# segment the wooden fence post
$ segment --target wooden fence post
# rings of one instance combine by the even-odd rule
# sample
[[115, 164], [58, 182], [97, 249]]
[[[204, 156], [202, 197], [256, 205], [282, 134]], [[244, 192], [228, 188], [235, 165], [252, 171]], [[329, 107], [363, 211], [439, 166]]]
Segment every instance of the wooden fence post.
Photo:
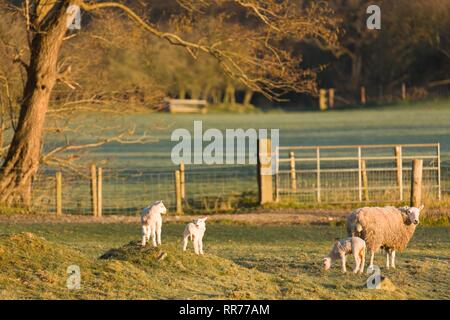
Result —
[[402, 164], [403, 166], [402, 155], [402, 147], [400, 146], [396, 146], [395, 149], [396, 164], [397, 172], [397, 185], [399, 189], [399, 201], [403, 201], [403, 171]]
[[103, 172], [102, 167], [99, 167], [98, 170], [98, 177], [97, 186], [98, 184], [97, 193], [97, 200], [98, 204], [97, 215], [98, 217], [102, 217], [102, 186]]
[[368, 177], [366, 167], [366, 162], [365, 160], [361, 160], [361, 168], [362, 180], [364, 195], [364, 199], [367, 203], [369, 200], [369, 194], [368, 181]]
[[324, 89], [320, 89], [319, 92], [319, 106], [321, 111], [323, 111], [327, 110], [327, 105], [326, 90]]
[[185, 166], [184, 161], [181, 161], [180, 164], [180, 178], [181, 196], [182, 200], [185, 200], [186, 195], [185, 192]]
[[320, 203], [321, 201], [321, 185], [320, 162], [320, 150], [319, 146], [316, 150], [316, 159], [317, 181], [316, 179], [317, 187], [317, 202]]
[[366, 88], [363, 86], [361, 86], [360, 93], [361, 104], [364, 105], [365, 105], [367, 101], [366, 92]]
[[406, 84], [404, 83], [402, 83], [401, 92], [402, 100], [406, 100], [407, 99]]
[[62, 174], [59, 170], [55, 175], [56, 179], [56, 215], [59, 216], [62, 214]]
[[329, 98], [329, 105], [330, 109], [334, 109], [334, 102], [335, 90], [334, 88], [330, 88], [329, 91], [328, 100]]
[[96, 165], [94, 164], [92, 165], [91, 166], [91, 204], [92, 212], [93, 216], [97, 216], [98, 205], [97, 198], [98, 194], [97, 193], [97, 178]]
[[298, 190], [297, 189], [296, 174], [295, 161], [295, 156], [294, 152], [290, 152], [289, 154], [290, 162], [290, 171], [291, 189], [294, 191]]
[[181, 177], [180, 170], [176, 170], [175, 173], [175, 184], [176, 204], [176, 214], [178, 215], [182, 215], [183, 213], [182, 204], [181, 185]]
[[412, 163], [411, 189], [410, 206], [415, 207], [420, 207], [422, 203], [422, 180], [423, 164], [423, 160], [414, 159]]
[[273, 197], [272, 174], [273, 176], [272, 168], [271, 145], [271, 139], [258, 139], [257, 153], [258, 155], [257, 160], [258, 182], [259, 200], [260, 204], [263, 204], [273, 202]]

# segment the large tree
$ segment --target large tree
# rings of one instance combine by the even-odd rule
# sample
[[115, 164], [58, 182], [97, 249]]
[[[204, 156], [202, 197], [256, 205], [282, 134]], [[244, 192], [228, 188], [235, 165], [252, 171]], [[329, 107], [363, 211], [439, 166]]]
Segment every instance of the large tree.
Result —
[[[282, 49], [282, 43], [288, 38], [301, 39], [312, 36], [327, 45], [334, 45], [337, 38], [332, 13], [322, 2], [320, 5], [313, 3], [306, 9], [301, 10], [290, 0], [179, 0], [180, 12], [192, 27], [192, 40], [182, 38], [179, 34], [170, 32], [162, 25], [152, 23], [146, 13], [151, 9], [152, 1], [139, 1], [148, 5], [148, 8], [135, 8], [135, 3], [71, 0], [27, 0], [18, 5], [16, 1], [6, 1], [7, 5], [15, 6], [22, 11], [29, 40], [29, 49], [28, 62], [22, 61], [26, 71], [26, 79], [20, 105], [20, 113], [12, 140], [1, 169], [0, 190], [0, 203], [21, 203], [26, 205], [30, 203], [32, 182], [40, 164], [45, 120], [52, 92], [56, 82], [60, 80], [67, 82], [66, 72], [60, 73], [58, 69], [58, 60], [62, 44], [71, 38], [67, 33], [68, 20], [73, 19], [67, 9], [73, 4], [90, 13], [91, 19], [103, 19], [98, 13], [104, 10], [112, 9], [120, 11], [151, 35], [167, 41], [171, 44], [185, 48], [194, 58], [201, 53], [210, 55], [216, 59], [226, 74], [253, 90], [260, 92], [270, 98], [276, 98], [288, 91], [315, 92], [315, 71], [300, 68], [299, 59], [291, 57], [289, 51]], [[248, 26], [245, 33], [237, 34], [223, 29], [214, 40], [202, 36], [202, 26], [196, 23], [198, 17], [205, 14], [220, 14], [227, 23], [234, 21]], [[230, 44], [239, 42], [244, 50], [236, 52]]]

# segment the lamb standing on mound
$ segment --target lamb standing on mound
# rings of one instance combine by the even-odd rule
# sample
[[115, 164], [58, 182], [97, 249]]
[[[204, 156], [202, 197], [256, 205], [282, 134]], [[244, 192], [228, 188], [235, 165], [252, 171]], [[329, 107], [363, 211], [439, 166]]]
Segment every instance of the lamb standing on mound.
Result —
[[143, 209], [141, 213], [142, 235], [142, 246], [145, 246], [147, 241], [152, 237], [152, 243], [154, 247], [161, 244], [161, 238], [162, 218], [161, 214], [165, 214], [167, 210], [162, 201], [160, 200], [155, 202], [151, 205]]
[[186, 251], [187, 246], [189, 238], [193, 242], [194, 250], [196, 254], [203, 254], [203, 237], [206, 230], [206, 226], [205, 222], [208, 218], [206, 217], [194, 220], [186, 225], [183, 236], [183, 251]]
[[385, 249], [387, 259], [386, 264], [387, 269], [391, 266], [395, 269], [395, 252], [404, 250], [411, 239], [419, 222], [419, 214], [423, 208], [423, 204], [420, 208], [412, 207], [405, 207], [401, 208], [391, 207], [368, 207], [360, 208], [351, 213], [347, 219], [347, 231], [349, 236], [358, 236], [365, 240], [367, 247], [370, 252], [370, 263], [369, 268], [373, 268], [374, 253], [381, 248]]

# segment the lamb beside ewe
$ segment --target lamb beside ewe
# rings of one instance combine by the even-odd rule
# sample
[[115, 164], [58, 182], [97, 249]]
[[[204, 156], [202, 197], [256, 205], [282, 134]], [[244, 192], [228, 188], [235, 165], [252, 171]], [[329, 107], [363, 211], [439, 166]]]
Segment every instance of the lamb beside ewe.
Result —
[[356, 274], [359, 270], [359, 273], [363, 273], [364, 269], [365, 262], [366, 244], [364, 240], [358, 237], [352, 237], [342, 240], [336, 241], [331, 250], [328, 256], [323, 259], [324, 270], [330, 269], [332, 261], [335, 260], [341, 259], [342, 272], [346, 274], [346, 255], [352, 253], [355, 259], [356, 266], [352, 272]]
[[358, 236], [365, 240], [367, 247], [371, 254], [369, 268], [373, 268], [374, 253], [381, 248], [385, 249], [387, 259], [386, 264], [387, 269], [391, 266], [395, 269], [395, 252], [404, 250], [411, 239], [419, 222], [419, 214], [423, 208], [423, 204], [420, 208], [412, 207], [404, 207], [400, 208], [392, 207], [368, 207], [360, 208], [351, 213], [347, 219], [347, 231], [349, 236]]
[[203, 254], [203, 238], [206, 228], [205, 221], [207, 220], [207, 216], [206, 218], [197, 219], [192, 222], [187, 224], [184, 231], [183, 238], [183, 251], [187, 251], [186, 250], [189, 238], [193, 242], [194, 250], [196, 254]]
[[145, 246], [147, 241], [152, 237], [152, 243], [154, 247], [161, 244], [161, 236], [162, 218], [161, 214], [165, 214], [167, 210], [161, 199], [148, 206], [143, 209], [141, 213], [142, 237], [142, 246]]

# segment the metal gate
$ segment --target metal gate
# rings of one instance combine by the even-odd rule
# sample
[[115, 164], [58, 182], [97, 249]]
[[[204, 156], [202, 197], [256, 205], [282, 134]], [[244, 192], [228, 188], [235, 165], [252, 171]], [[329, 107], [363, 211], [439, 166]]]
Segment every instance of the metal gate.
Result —
[[346, 203], [369, 202], [403, 202], [409, 198], [411, 179], [412, 159], [423, 159], [423, 192], [425, 197], [440, 200], [441, 192], [440, 143], [433, 144], [396, 144], [323, 146], [282, 146], [277, 148], [278, 155], [277, 160], [278, 169], [275, 181], [276, 201], [289, 201], [307, 203]]

